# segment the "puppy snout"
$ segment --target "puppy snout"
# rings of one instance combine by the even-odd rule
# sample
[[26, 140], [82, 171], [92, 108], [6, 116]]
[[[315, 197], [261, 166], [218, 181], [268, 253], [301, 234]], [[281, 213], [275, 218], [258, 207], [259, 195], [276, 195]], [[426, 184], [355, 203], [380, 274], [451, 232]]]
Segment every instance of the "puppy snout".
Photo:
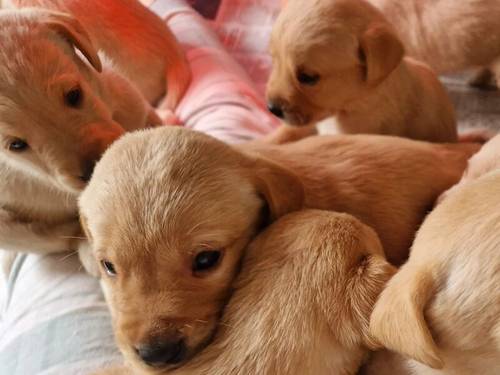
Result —
[[185, 359], [187, 352], [187, 348], [184, 339], [174, 338], [176, 339], [165, 339], [157, 341], [153, 343], [140, 345], [135, 348], [138, 355], [142, 360], [143, 362], [152, 367], [163, 367], [167, 365], [171, 365], [180, 363]]
[[85, 160], [84, 162], [81, 169], [81, 173], [79, 177], [82, 181], [86, 183], [90, 181], [91, 178], [96, 164], [98, 160], [96, 159]]
[[284, 117], [284, 111], [282, 106], [274, 102], [270, 101], [269, 103], [268, 101], [268, 109], [272, 114], [281, 119], [285, 118]]

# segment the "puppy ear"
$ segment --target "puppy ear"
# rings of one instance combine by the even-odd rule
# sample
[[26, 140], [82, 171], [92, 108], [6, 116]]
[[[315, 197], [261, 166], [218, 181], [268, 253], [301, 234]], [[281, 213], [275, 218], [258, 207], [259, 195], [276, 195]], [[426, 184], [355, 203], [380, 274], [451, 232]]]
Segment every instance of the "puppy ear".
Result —
[[371, 254], [361, 258], [353, 272], [352, 287], [350, 290], [350, 299], [352, 310], [360, 327], [364, 343], [369, 349], [374, 350], [379, 349], [380, 345], [369, 335], [369, 326], [370, 318], [376, 302], [379, 296], [384, 289], [387, 283], [396, 272], [396, 268], [387, 261], [382, 255], [375, 254]]
[[259, 157], [256, 161], [254, 166], [255, 180], [255, 185], [258, 191], [266, 201], [270, 212], [270, 220], [273, 221], [290, 212], [298, 210], [302, 208], [304, 201], [304, 189], [301, 181], [293, 172], [269, 160]]
[[435, 281], [432, 275], [432, 270], [410, 268], [406, 264], [388, 284], [377, 302], [371, 317], [369, 331], [371, 336], [387, 348], [400, 353], [435, 369], [443, 368], [443, 362], [439, 355], [438, 350], [424, 317], [424, 309], [435, 292]]
[[77, 49], [86, 57], [89, 62], [98, 72], [102, 72], [102, 65], [96, 50], [92, 44], [90, 37], [81, 24], [74, 18], [68, 14], [55, 12], [50, 12], [45, 20], [45, 23], [49, 29], [52, 29], [73, 45]]
[[360, 39], [360, 57], [361, 61], [364, 65], [365, 71], [365, 79], [368, 84], [373, 85], [377, 85], [381, 82], [399, 65], [403, 58], [404, 54], [404, 47], [402, 43], [392, 30], [387, 26], [383, 24], [376, 24], [367, 29]]

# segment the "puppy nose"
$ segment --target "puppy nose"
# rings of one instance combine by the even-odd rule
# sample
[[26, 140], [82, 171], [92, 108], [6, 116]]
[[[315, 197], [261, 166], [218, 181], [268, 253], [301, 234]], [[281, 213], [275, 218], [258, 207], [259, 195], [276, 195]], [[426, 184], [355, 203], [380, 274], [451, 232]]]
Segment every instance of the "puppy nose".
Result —
[[184, 340], [180, 339], [175, 341], [165, 341], [152, 344], [142, 345], [136, 348], [136, 351], [140, 358], [148, 365], [154, 367], [161, 367], [170, 364], [178, 364], [186, 357], [186, 346]]
[[88, 160], [83, 163], [80, 179], [84, 182], [89, 182], [92, 176], [97, 160]]
[[271, 102], [269, 102], [268, 105], [268, 110], [277, 117], [281, 119], [285, 118], [284, 117], [284, 112], [281, 106]]

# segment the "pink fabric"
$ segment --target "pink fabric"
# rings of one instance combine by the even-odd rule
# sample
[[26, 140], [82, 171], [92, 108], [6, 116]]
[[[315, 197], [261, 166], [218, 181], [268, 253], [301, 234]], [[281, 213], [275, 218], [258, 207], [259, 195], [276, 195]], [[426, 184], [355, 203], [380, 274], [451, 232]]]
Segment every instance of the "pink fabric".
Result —
[[263, 99], [246, 73], [225, 49], [214, 32], [202, 17], [183, 1], [177, 0], [158, 0], [152, 4], [151, 9], [167, 21], [170, 27], [185, 50], [193, 75], [192, 83], [185, 96], [176, 110], [176, 115], [184, 126], [203, 132], [230, 143], [236, 143], [257, 138], [272, 131], [279, 123], [267, 110]]

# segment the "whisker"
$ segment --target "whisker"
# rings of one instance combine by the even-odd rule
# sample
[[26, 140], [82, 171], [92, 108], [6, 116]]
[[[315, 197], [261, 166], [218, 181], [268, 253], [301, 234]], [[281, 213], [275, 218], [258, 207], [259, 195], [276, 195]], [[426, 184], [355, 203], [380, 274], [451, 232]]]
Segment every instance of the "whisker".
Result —
[[59, 261], [63, 261], [74, 255], [78, 253], [78, 251], [74, 251], [69, 253], [63, 257], [58, 259]]
[[61, 236], [58, 238], [69, 239], [74, 239], [87, 240], [87, 238], [86, 237], [72, 236]]

